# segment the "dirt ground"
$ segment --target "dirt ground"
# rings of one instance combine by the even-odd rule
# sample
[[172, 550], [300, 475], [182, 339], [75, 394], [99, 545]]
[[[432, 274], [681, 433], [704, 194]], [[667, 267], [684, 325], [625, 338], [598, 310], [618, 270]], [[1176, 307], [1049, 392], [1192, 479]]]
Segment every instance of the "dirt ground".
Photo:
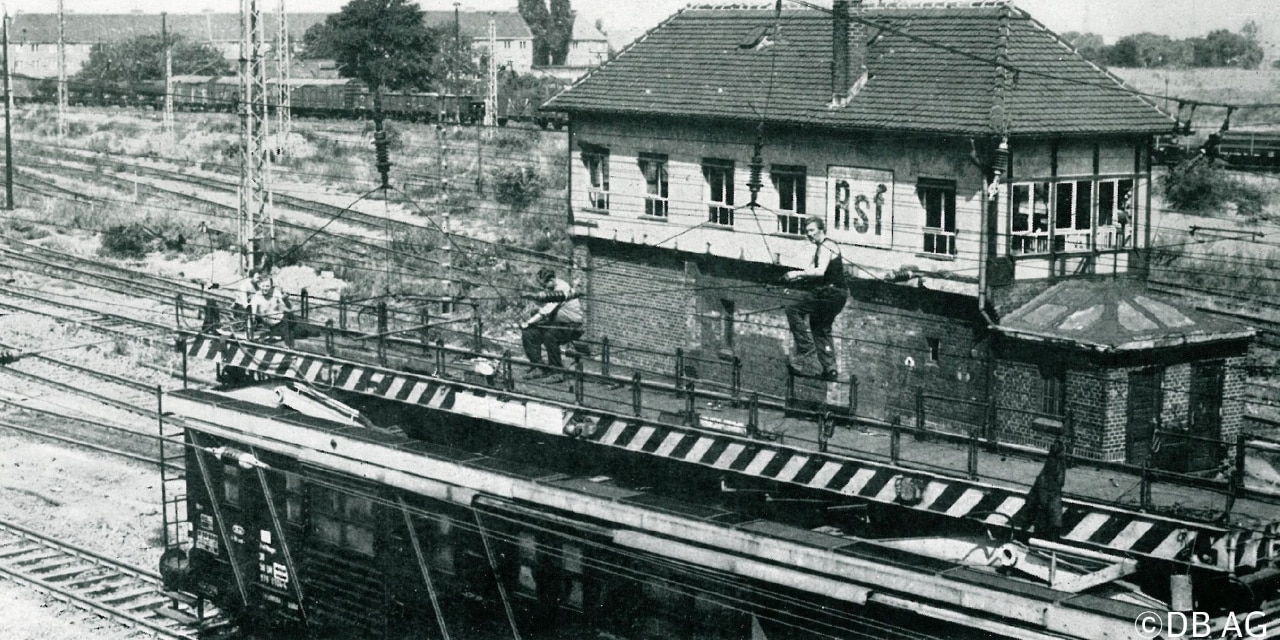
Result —
[[[159, 558], [160, 512], [159, 476], [153, 467], [102, 454], [39, 441], [32, 437], [0, 429], [0, 517], [31, 529], [153, 571]], [[91, 638], [109, 640], [133, 637], [137, 635], [119, 625], [41, 595], [24, 586], [0, 580], [0, 636], [7, 640], [66, 640]]]

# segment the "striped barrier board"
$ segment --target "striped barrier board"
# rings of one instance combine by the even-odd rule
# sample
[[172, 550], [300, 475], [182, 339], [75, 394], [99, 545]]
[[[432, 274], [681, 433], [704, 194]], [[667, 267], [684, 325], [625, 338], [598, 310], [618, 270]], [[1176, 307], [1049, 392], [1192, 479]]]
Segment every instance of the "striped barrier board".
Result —
[[[602, 445], [865, 500], [907, 507], [935, 514], [1004, 526], [1025, 508], [1024, 494], [1007, 488], [900, 467], [745, 438], [617, 415], [598, 410], [574, 407], [457, 382], [239, 340], [200, 334], [185, 334], [187, 355], [269, 375], [306, 381], [320, 389], [340, 389], [567, 437], [571, 432]], [[1215, 550], [1208, 561], [1193, 553], [1189, 559], [1192, 564], [1234, 573], [1237, 568], [1256, 567], [1280, 556], [1280, 525], [1272, 524], [1260, 530], [1230, 529], [1212, 524], [1169, 518], [1064, 498], [1060, 542], [1104, 551], [1167, 560], [1186, 557], [1184, 549]], [[900, 499], [902, 482], [913, 482], [915, 499], [909, 502]]]

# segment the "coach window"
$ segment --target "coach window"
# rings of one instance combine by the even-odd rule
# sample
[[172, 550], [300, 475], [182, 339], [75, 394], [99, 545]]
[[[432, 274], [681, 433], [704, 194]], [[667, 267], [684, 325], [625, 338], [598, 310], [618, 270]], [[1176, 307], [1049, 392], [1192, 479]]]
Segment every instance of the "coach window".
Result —
[[372, 523], [372, 502], [369, 498], [352, 495], [324, 487], [312, 486], [311, 512], [313, 529], [318, 539], [333, 546], [346, 549], [370, 556], [374, 555]]
[[231, 505], [237, 505], [241, 504], [240, 482], [240, 469], [238, 464], [227, 464], [223, 466], [223, 477], [224, 503]]
[[669, 212], [668, 158], [665, 154], [641, 153], [638, 160], [640, 169], [646, 185], [645, 204], [644, 215], [666, 219]]
[[285, 490], [286, 508], [286, 520], [294, 524], [302, 521], [302, 492], [303, 484], [301, 475], [291, 472], [285, 472], [285, 476], [286, 486]]
[[608, 147], [583, 143], [581, 147], [581, 157], [589, 177], [587, 192], [587, 199], [589, 208], [603, 211], [609, 210], [609, 163], [610, 155]]

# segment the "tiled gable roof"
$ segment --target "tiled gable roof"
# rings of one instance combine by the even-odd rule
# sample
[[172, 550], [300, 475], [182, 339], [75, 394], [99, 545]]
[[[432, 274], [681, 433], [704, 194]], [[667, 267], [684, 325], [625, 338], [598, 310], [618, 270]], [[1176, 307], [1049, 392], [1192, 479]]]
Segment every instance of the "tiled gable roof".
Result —
[[[98, 14], [67, 13], [64, 18], [64, 38], [70, 43], [114, 42], [145, 34], [158, 34], [162, 31], [160, 13]], [[239, 13], [210, 13], [193, 14], [169, 13], [166, 18], [168, 29], [196, 41], [239, 41], [241, 24]], [[466, 38], [487, 38], [491, 16], [495, 23], [496, 37], [502, 39], [532, 39], [532, 33], [518, 12], [460, 12], [458, 16], [459, 31]], [[19, 13], [12, 18], [10, 39], [15, 43], [51, 44], [58, 41], [58, 14]], [[288, 18], [290, 37], [299, 42], [308, 28], [325, 20], [328, 14], [318, 13], [289, 13]], [[450, 11], [426, 11], [424, 17], [424, 23], [452, 30], [455, 14]], [[277, 27], [277, 13], [264, 10], [261, 14], [266, 34], [274, 40]]]
[[[484, 12], [480, 11], [463, 11], [458, 13], [458, 29], [463, 37], [488, 39], [490, 18], [494, 21], [495, 39], [532, 39], [533, 35], [523, 18], [517, 12], [509, 11]], [[452, 29], [455, 17], [453, 11], [425, 11], [425, 22], [429, 25]]]
[[[872, 129], [971, 134], [1000, 133], [1007, 125], [1010, 135], [1149, 133], [1169, 130], [1173, 121], [1150, 103], [1126, 90], [1120, 81], [1077, 55], [1053, 33], [1013, 6], [988, 2], [974, 5], [912, 6], [866, 6], [857, 17], [873, 22], [861, 31], [869, 80], [845, 106], [831, 107], [832, 17], [826, 10], [785, 10], [781, 13], [779, 35], [773, 45], [742, 47], [760, 28], [774, 25], [774, 12], [768, 9], [720, 8], [689, 8], [679, 12], [624, 50], [614, 59], [551, 100], [546, 107], [565, 111], [758, 120], [762, 117], [774, 123], [850, 129]], [[1008, 57], [1005, 90], [998, 96], [999, 68], [994, 62], [1002, 53]]]

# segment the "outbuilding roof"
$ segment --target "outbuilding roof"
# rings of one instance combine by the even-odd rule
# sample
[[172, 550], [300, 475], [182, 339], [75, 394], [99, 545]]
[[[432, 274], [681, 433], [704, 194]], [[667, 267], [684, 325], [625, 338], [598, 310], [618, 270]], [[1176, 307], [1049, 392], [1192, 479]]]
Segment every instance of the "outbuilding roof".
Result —
[[574, 112], [733, 119], [836, 128], [973, 134], [1048, 135], [1152, 133], [1170, 130], [1173, 120], [1147, 100], [1130, 91], [1119, 79], [1081, 57], [1070, 46], [1022, 10], [1000, 1], [970, 4], [865, 6], [853, 13], [852, 48], [864, 54], [867, 74], [864, 84], [843, 104], [834, 104], [832, 95], [833, 33], [831, 11], [788, 8], [776, 16], [772, 8], [692, 7], [682, 10], [623, 50], [618, 56], [551, 100], [546, 108]]
[[1070, 280], [1054, 285], [1001, 320], [998, 326], [1000, 332], [1011, 337], [1072, 346], [1102, 352], [1117, 352], [1246, 339], [1250, 338], [1257, 332], [1233, 321], [1188, 308], [1166, 300], [1146, 289], [1141, 283], [1129, 280]]

